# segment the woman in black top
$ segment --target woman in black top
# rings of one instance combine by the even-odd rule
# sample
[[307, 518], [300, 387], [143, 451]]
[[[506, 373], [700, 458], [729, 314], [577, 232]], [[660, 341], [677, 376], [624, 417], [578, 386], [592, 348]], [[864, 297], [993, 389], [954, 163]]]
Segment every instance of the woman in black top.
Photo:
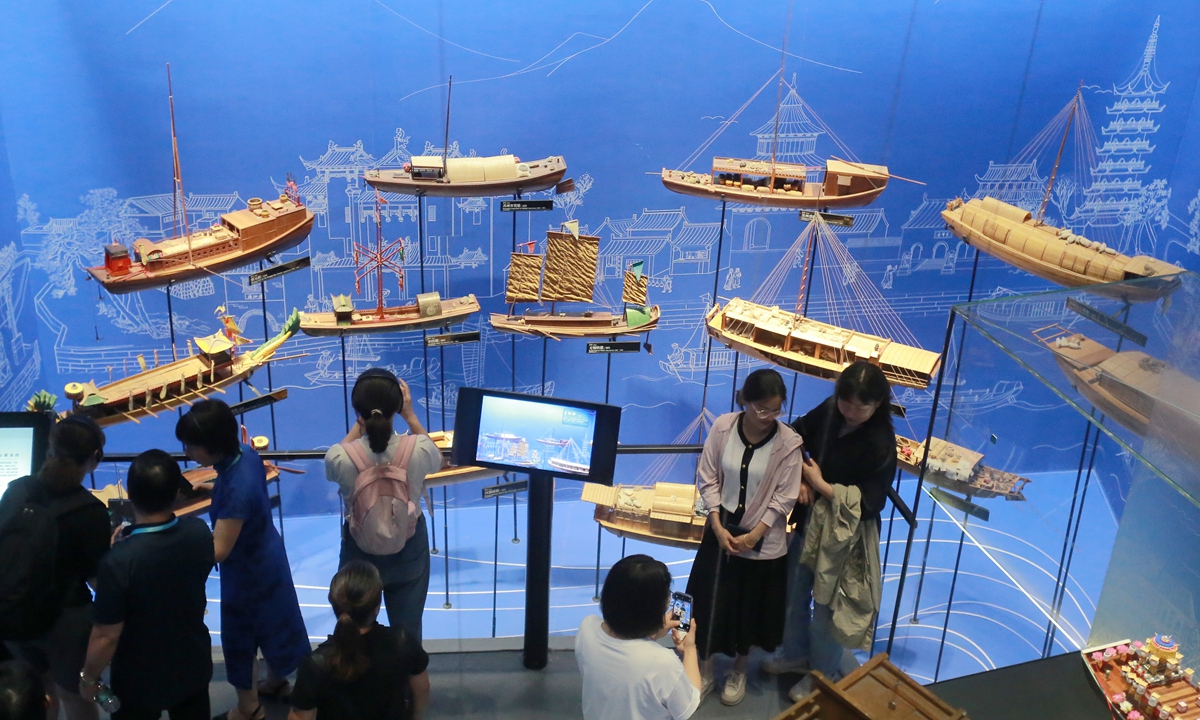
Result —
[[333, 578], [328, 598], [338, 618], [334, 634], [301, 663], [291, 698], [290, 720], [403, 720], [421, 719], [429, 700], [428, 656], [416, 641], [407, 635], [402, 628], [390, 629], [376, 622], [381, 607], [383, 584], [377, 569], [366, 561], [352, 561], [343, 566]]
[[[895, 435], [890, 414], [890, 385], [878, 366], [859, 361], [847, 368], [836, 382], [834, 395], [794, 422], [793, 427], [802, 437], [811, 455], [804, 468], [804, 486], [792, 520], [798, 524], [789, 541], [787, 616], [781, 654], [764, 662], [764, 670], [773, 674], [818, 670], [831, 679], [839, 679], [843, 648], [828, 634], [833, 619], [829, 607], [812, 602], [814, 571], [799, 561], [805, 538], [806, 505], [819, 495], [829, 498], [834, 494], [833, 485], [856, 486], [861, 492], [861, 522], [879, 522], [889, 486], [896, 473]], [[792, 689], [792, 696], [807, 694], [810, 678], [805, 678]]]

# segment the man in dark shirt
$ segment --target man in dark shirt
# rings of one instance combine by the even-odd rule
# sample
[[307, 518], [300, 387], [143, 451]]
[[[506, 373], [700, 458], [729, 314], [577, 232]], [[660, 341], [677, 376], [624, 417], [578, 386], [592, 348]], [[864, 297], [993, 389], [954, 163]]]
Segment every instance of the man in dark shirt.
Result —
[[104, 433], [88, 418], [72, 416], [58, 423], [51, 432], [46, 462], [37, 475], [12, 481], [4, 494], [3, 504], [18, 507], [32, 503], [56, 512], [57, 539], [54, 570], [55, 587], [50, 593], [57, 618], [49, 631], [34, 640], [9, 641], [6, 648], [15, 656], [29, 663], [43, 676], [48, 687], [57, 686], [51, 711], [57, 717], [58, 701], [62, 701], [68, 720], [93, 720], [98, 717], [98, 709], [77, 694], [79, 671], [83, 664], [90, 627], [91, 593], [86, 584], [96, 576], [98, 562], [109, 549], [111, 528], [107, 507], [82, 486], [83, 479], [103, 460]]
[[129, 467], [128, 490], [136, 522], [122, 531], [115, 546], [100, 564], [93, 610], [94, 625], [79, 686], [82, 697], [94, 699], [101, 674], [111, 661], [111, 686], [122, 705], [113, 720], [157, 719], [165, 709], [173, 720], [206, 720], [209, 716], [208, 686], [212, 676], [211, 641], [204, 620], [207, 577], [214, 563], [214, 544], [208, 526], [199, 518], [176, 518], [171, 511], [183, 481], [177, 462], [160, 449], [141, 453]]

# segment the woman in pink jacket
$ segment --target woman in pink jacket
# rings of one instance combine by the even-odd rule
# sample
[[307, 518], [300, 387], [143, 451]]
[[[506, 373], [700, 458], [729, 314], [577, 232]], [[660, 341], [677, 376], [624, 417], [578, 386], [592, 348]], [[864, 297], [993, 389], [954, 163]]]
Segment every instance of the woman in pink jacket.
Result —
[[720, 701], [733, 706], [744, 698], [746, 686], [746, 660], [752, 646], [771, 652], [781, 643], [784, 628], [786, 579], [786, 522], [800, 492], [802, 460], [800, 435], [778, 419], [786, 401], [786, 388], [778, 371], [762, 368], [748, 375], [738, 397], [744, 411], [723, 415], [715, 421], [700, 458], [698, 486], [709, 521], [688, 582], [688, 593], [694, 597], [694, 616], [700, 620], [696, 642], [703, 665], [702, 698], [714, 685], [712, 655], [719, 653], [735, 657], [732, 671], [726, 680]]

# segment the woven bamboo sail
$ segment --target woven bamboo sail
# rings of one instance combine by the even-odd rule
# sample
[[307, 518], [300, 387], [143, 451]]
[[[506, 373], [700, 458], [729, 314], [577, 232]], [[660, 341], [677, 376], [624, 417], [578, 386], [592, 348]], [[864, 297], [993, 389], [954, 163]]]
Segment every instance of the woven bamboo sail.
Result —
[[539, 288], [543, 258], [541, 254], [512, 254], [505, 297], [506, 303], [525, 302], [537, 302], [539, 298]]
[[622, 301], [633, 305], [644, 306], [648, 304], [648, 278], [644, 275], [638, 274], [633, 271], [626, 270], [624, 277], [622, 297]]
[[592, 302], [598, 260], [599, 236], [581, 235], [577, 238], [568, 233], [549, 231], [547, 235], [547, 248], [546, 271], [542, 289], [542, 300]]

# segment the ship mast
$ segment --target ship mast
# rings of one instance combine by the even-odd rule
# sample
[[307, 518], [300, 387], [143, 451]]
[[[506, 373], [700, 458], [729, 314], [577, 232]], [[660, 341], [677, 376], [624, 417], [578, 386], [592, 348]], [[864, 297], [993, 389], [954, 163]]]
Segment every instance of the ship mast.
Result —
[[448, 77], [447, 92], [447, 105], [445, 127], [444, 151], [443, 160], [443, 177], [448, 176], [448, 171], [449, 131], [452, 85], [452, 75]]
[[[174, 231], [177, 236], [182, 225], [182, 232], [187, 243], [189, 265], [193, 261], [189, 227], [188, 227], [186, 203], [178, 148], [171, 76], [169, 63], [167, 63], [168, 86], [171, 123], [171, 133], [173, 157], [173, 173], [174, 177], [173, 198], [173, 217]], [[182, 224], [180, 220], [180, 209], [182, 209]]]
[[1048, 184], [1037, 214], [1035, 225], [1044, 225], [1044, 217], [1055, 181], [1073, 119], [1077, 109], [1082, 100], [1081, 94], [1082, 84], [1081, 80], [1071, 107], [1064, 132]]
[[782, 91], [787, 52], [787, 47], [791, 24], [793, 4], [789, 3], [787, 21], [781, 51], [781, 65], [779, 73], [779, 80], [777, 90], [777, 99], [772, 146], [770, 184], [769, 188], [770, 192], [774, 192], [776, 175], [775, 168], [776, 162], [782, 100]]

